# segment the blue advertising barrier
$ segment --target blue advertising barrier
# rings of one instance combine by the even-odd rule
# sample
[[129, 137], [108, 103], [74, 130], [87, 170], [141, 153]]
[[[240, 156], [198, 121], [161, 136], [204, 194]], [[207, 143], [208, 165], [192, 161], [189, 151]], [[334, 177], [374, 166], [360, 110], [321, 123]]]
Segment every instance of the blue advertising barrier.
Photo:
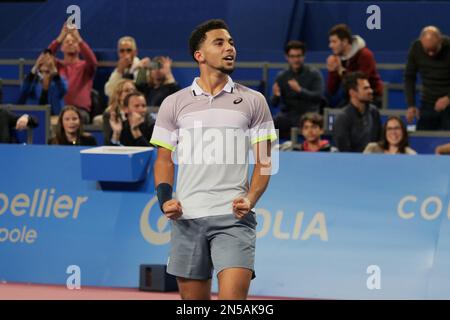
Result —
[[[257, 205], [256, 279], [251, 282], [250, 295], [318, 298], [409, 299], [450, 298], [450, 207], [449, 188], [450, 158], [430, 155], [400, 156], [285, 152], [279, 155], [279, 170], [271, 179], [269, 187]], [[81, 286], [138, 287], [140, 264], [165, 264], [168, 256], [171, 223], [160, 213], [155, 196], [152, 172], [143, 182], [109, 184], [81, 180], [80, 147], [0, 145], [0, 164], [3, 170], [0, 182], [0, 281], [65, 285], [70, 275], [69, 267], [75, 265], [81, 269]], [[149, 162], [153, 166], [154, 154]]]

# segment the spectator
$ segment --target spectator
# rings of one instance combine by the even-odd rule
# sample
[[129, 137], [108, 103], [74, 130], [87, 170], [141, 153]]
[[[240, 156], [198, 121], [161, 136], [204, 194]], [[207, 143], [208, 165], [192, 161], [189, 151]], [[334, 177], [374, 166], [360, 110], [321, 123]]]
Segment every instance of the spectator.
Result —
[[278, 75], [272, 88], [273, 94], [271, 100], [272, 106], [276, 106], [281, 103], [281, 111], [274, 119], [275, 127], [279, 130], [280, 138], [289, 138], [291, 128], [297, 126], [302, 115], [308, 112], [320, 112], [321, 103], [325, 101], [322, 95], [324, 89], [322, 76], [319, 71], [309, 66], [304, 64], [306, 49], [305, 45], [299, 41], [293, 40], [288, 42], [285, 48], [285, 57], [289, 66], [288, 70], [283, 71]]
[[73, 106], [68, 105], [63, 108], [58, 118], [56, 134], [54, 138], [49, 142], [50, 144], [61, 145], [89, 146], [97, 146], [96, 138], [83, 131], [83, 124], [81, 120], [81, 116], [80, 109]]
[[5, 109], [0, 108], [0, 143], [15, 143], [16, 141], [15, 135], [13, 133], [14, 130], [23, 130], [27, 128], [34, 128], [38, 126], [38, 122], [35, 118], [25, 114], [21, 116], [18, 116]]
[[127, 118], [124, 122], [115, 111], [111, 111], [111, 116], [109, 122], [112, 129], [112, 135], [110, 141], [110, 145], [137, 146], [150, 146], [149, 142], [153, 131], [154, 121], [147, 111], [145, 96], [139, 92], [135, 92], [127, 95], [123, 102], [126, 109], [128, 107]]
[[117, 66], [110, 76], [108, 80], [105, 85], [105, 93], [110, 99], [118, 82], [123, 79], [130, 79], [134, 81], [138, 78], [138, 74], [140, 73], [144, 74], [140, 76], [146, 78], [147, 73], [145, 67], [149, 62], [149, 57], [141, 60], [136, 56], [138, 52], [136, 42], [134, 38], [130, 36], [125, 36], [120, 38], [118, 42], [118, 53], [119, 59], [117, 62]]
[[145, 67], [151, 70], [148, 74], [143, 72], [139, 73], [138, 78], [136, 81], [136, 85], [139, 91], [143, 92], [146, 97], [148, 106], [160, 106], [163, 100], [168, 96], [181, 89], [176, 82], [171, 70], [172, 60], [168, 57], [159, 56], [152, 59], [152, 61], [145, 59], [142, 60], [144, 68]]
[[314, 113], [307, 113], [302, 116], [300, 122], [300, 126], [302, 134], [304, 137], [304, 142], [292, 149], [298, 151], [317, 152], [319, 151], [324, 152], [337, 151], [335, 147], [332, 147], [328, 140], [322, 140], [320, 136], [324, 133], [323, 126], [323, 118], [320, 114]]
[[407, 129], [403, 121], [399, 117], [395, 116], [390, 116], [384, 125], [383, 128], [381, 141], [377, 142], [372, 142], [368, 144], [363, 153], [374, 153], [397, 154], [417, 154], [416, 151], [409, 147], [409, 141]]
[[[74, 106], [79, 109], [83, 123], [90, 123], [91, 99], [91, 92], [97, 64], [97, 60], [93, 52], [89, 46], [81, 37], [77, 29], [69, 29], [65, 23], [59, 35], [48, 47], [54, 55], [61, 44], [61, 50], [64, 54], [64, 60], [57, 59], [56, 63], [59, 75], [68, 80], [68, 89], [64, 100], [65, 104]], [[83, 61], [79, 58], [80, 52], [84, 59]]]
[[329, 46], [334, 53], [327, 58], [328, 79], [327, 80], [327, 90], [329, 94], [333, 95], [338, 91], [341, 81], [346, 73], [359, 71], [365, 74], [368, 78], [370, 85], [374, 92], [372, 103], [381, 109], [382, 104], [383, 84], [376, 68], [376, 62], [372, 51], [366, 47], [364, 39], [357, 35], [353, 35], [349, 27], [344, 24], [337, 24], [329, 32]]
[[128, 107], [124, 107], [124, 101], [127, 95], [136, 91], [136, 88], [133, 80], [127, 79], [121, 79], [117, 84], [112, 94], [108, 108], [106, 109], [101, 118], [101, 121], [97, 121], [99, 117], [94, 118], [94, 121], [103, 126], [104, 144], [106, 145], [110, 144], [110, 139], [112, 135], [112, 129], [110, 123], [111, 111], [115, 112], [123, 122], [127, 119], [126, 115], [128, 111]]
[[[443, 36], [437, 27], [429, 26], [423, 29], [418, 40], [414, 41], [409, 51], [408, 59], [405, 72], [405, 92], [408, 106], [407, 117], [408, 122], [412, 122], [414, 117], [418, 117], [417, 130], [450, 130], [450, 108], [448, 108], [450, 101], [450, 40], [447, 36]], [[417, 73], [419, 73], [422, 81], [423, 89], [420, 112], [417, 108], [415, 99], [416, 89], [415, 91]]]
[[45, 105], [50, 104], [52, 115], [59, 115], [60, 112], [64, 104], [63, 98], [67, 91], [67, 85], [66, 80], [59, 75], [56, 66], [56, 61], [50, 50], [46, 49], [43, 53], [41, 53], [31, 71], [25, 78], [21, 88], [20, 97], [18, 101], [19, 104]]
[[360, 72], [350, 73], [345, 76], [343, 84], [345, 92], [349, 97], [349, 104], [342, 109], [341, 113], [337, 115], [334, 125], [334, 139], [339, 151], [344, 152], [362, 152], [369, 142], [375, 142], [380, 140], [381, 126], [380, 115], [378, 110], [371, 102], [373, 98], [373, 91], [368, 80], [367, 76]]

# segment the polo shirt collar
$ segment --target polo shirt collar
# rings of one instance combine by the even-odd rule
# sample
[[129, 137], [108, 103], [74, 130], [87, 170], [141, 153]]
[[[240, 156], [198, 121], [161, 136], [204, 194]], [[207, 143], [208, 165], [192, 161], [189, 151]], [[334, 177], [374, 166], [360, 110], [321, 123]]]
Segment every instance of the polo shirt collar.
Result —
[[[191, 86], [191, 92], [192, 92], [194, 96], [204, 95], [208, 95], [209, 96], [210, 94], [204, 92], [198, 84], [199, 77], [196, 77], [193, 82]], [[228, 80], [221, 92], [223, 91], [229, 93], [233, 93], [235, 86], [235, 85], [232, 79], [228, 75]]]

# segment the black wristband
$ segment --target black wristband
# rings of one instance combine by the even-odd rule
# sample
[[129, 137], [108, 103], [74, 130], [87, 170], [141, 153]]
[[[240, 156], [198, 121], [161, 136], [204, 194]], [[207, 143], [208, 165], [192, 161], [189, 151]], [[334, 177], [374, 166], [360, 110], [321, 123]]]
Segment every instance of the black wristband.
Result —
[[164, 212], [163, 209], [163, 204], [167, 201], [171, 200], [172, 199], [172, 195], [173, 189], [171, 185], [167, 183], [160, 183], [156, 188], [157, 196], [160, 206], [161, 211]]

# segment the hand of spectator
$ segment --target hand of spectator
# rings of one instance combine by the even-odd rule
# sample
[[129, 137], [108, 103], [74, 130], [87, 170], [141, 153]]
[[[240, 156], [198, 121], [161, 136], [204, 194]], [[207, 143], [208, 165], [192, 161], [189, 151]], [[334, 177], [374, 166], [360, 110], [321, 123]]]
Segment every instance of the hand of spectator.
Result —
[[50, 75], [53, 76], [57, 74], [58, 74], [58, 70], [57, 70], [55, 58], [52, 56], [48, 56], [48, 61], [47, 59], [48, 66], [50, 70]]
[[449, 104], [450, 104], [450, 100], [448, 96], [445, 96], [438, 99], [435, 104], [435, 111], [440, 112], [446, 109]]
[[112, 130], [113, 130], [113, 137], [115, 133], [116, 134], [115, 141], [118, 141], [123, 128], [122, 123], [122, 121], [121, 121], [116, 113], [117, 112], [112, 111], [111, 113], [109, 122]]
[[252, 205], [250, 201], [247, 197], [239, 197], [235, 199], [234, 199], [232, 203], [233, 212], [236, 218], [241, 219], [247, 214], [249, 213], [252, 207]]
[[340, 66], [340, 59], [335, 55], [331, 55], [329, 56], [328, 56], [326, 64], [327, 64], [327, 68], [329, 72], [331, 72], [338, 71]]
[[182, 216], [183, 213], [181, 204], [178, 200], [174, 199], [172, 199], [163, 203], [162, 207], [164, 214], [168, 219], [175, 220]]
[[128, 119], [130, 126], [132, 129], [139, 126], [140, 125], [144, 122], [144, 118], [141, 114], [134, 112], [129, 112], [128, 115]]
[[408, 106], [406, 117], [408, 123], [412, 123], [415, 117], [416, 118], [418, 119], [420, 117], [419, 110], [414, 106], [410, 106], [409, 108]]
[[281, 90], [277, 82], [276, 81], [273, 85], [272, 90], [274, 96], [279, 97], [281, 96]]
[[435, 149], [435, 153], [439, 155], [443, 155], [450, 154], [450, 143], [448, 143], [446, 144], [437, 146]]
[[125, 69], [130, 67], [132, 63], [131, 57], [127, 56], [125, 57], [123, 57], [118, 60], [117, 68], [118, 72], [123, 74], [125, 70]]
[[144, 57], [146, 58], [141, 59], [139, 63], [137, 64], [137, 68], [148, 68], [146, 69], [150, 68], [150, 63], [151, 61], [149, 57]]
[[290, 79], [289, 81], [288, 79], [288, 84], [292, 90], [298, 93], [300, 93], [302, 88], [301, 87], [297, 81], [296, 79]]
[[67, 34], [68, 34], [69, 30], [67, 26], [67, 22], [66, 21], [63, 25], [63, 26], [59, 35], [56, 40], [57, 40], [58, 43], [62, 43]]
[[26, 129], [27, 125], [28, 125], [29, 117], [28, 115], [23, 115], [17, 120], [16, 125], [16, 130], [22, 130]]
[[172, 64], [172, 60], [168, 57], [161, 57], [160, 62], [161, 60], [162, 67], [162, 71], [165, 76], [167, 76], [172, 73], [171, 68]]
[[46, 54], [42, 53], [41, 53], [37, 59], [31, 71], [31, 72], [35, 74], [39, 69], [40, 67], [44, 62], [47, 58], [46, 59]]
[[75, 38], [78, 43], [82, 42], [82, 39], [80, 34], [77, 28], [75, 26], [73, 29], [69, 29], [68, 27], [68, 32]]

